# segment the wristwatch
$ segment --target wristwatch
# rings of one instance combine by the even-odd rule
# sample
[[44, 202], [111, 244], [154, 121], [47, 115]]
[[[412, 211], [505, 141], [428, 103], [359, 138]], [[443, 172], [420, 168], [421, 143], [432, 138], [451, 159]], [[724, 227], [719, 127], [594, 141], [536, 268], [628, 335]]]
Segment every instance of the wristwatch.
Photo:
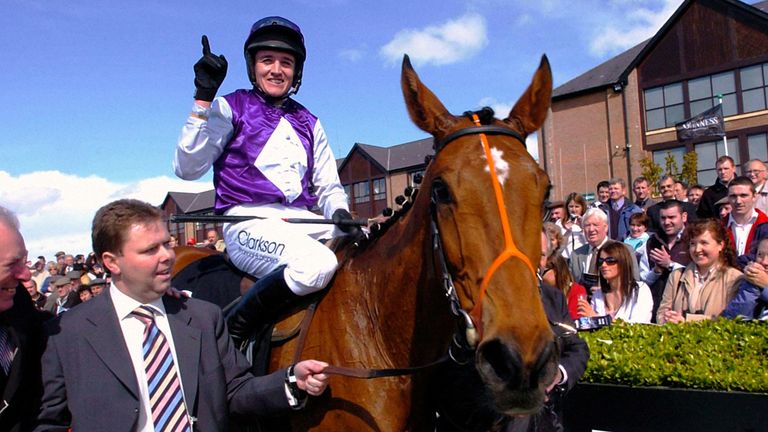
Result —
[[286, 370], [285, 384], [292, 397], [298, 402], [298, 405], [301, 405], [301, 403], [307, 396], [306, 392], [302, 391], [298, 386], [296, 377], [294, 373], [294, 365], [290, 365]]

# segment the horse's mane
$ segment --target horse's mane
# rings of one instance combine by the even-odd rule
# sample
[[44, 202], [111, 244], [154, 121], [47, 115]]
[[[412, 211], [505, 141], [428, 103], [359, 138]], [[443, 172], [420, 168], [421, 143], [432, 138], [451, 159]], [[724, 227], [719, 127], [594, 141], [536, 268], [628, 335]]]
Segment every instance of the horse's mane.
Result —
[[[332, 247], [337, 253], [340, 265], [362, 252], [368, 249], [387, 233], [390, 227], [400, 220], [412, 207], [419, 190], [419, 186], [423, 179], [422, 174], [416, 174], [413, 179], [414, 186], [407, 186], [402, 195], [398, 195], [395, 199], [395, 204], [399, 207], [395, 209], [388, 207], [382, 211], [382, 215], [388, 219], [379, 223], [375, 223], [370, 226], [370, 232], [366, 235], [361, 235], [357, 238], [349, 236], [341, 237], [336, 244]], [[425, 161], [428, 166], [433, 156], [426, 156]]]

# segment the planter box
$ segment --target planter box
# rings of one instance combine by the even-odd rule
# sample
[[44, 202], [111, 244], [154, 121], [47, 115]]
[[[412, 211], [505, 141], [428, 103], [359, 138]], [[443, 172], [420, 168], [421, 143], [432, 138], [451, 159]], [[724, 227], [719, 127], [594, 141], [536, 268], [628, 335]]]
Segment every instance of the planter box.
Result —
[[634, 387], [605, 384], [579, 384], [565, 397], [564, 420], [568, 430], [576, 432], [596, 430], [622, 432], [677, 431], [713, 432], [732, 431], [768, 431], [768, 394], [760, 393], [730, 392], [681, 389], [662, 387]]

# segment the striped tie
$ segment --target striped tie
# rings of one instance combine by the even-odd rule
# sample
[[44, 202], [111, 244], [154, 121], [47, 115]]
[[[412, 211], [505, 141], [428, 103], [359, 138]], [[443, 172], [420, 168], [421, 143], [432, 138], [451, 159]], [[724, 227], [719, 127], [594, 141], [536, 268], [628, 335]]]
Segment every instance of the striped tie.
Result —
[[155, 323], [153, 310], [146, 306], [140, 306], [131, 313], [145, 324], [143, 343], [144, 362], [146, 373], [152, 418], [156, 431], [161, 432], [180, 431], [191, 432], [191, 425], [187, 415], [179, 378], [172, 354], [167, 340]]
[[15, 347], [6, 327], [0, 325], [0, 367], [6, 376], [9, 374], [15, 354]]

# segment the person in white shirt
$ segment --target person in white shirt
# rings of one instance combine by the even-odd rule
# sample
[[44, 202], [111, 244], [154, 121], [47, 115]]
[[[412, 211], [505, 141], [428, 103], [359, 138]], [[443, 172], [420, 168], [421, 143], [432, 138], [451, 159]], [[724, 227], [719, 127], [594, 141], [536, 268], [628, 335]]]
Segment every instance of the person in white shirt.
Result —
[[579, 300], [579, 312], [581, 316], [597, 316], [610, 315], [614, 319], [620, 319], [632, 323], [651, 323], [653, 300], [649, 287], [643, 281], [637, 281], [633, 275], [632, 266], [635, 258], [622, 243], [612, 242], [601, 248], [598, 263], [600, 278], [600, 289], [594, 290], [590, 304], [584, 299]]
[[731, 206], [731, 211], [725, 222], [732, 245], [737, 255], [740, 268], [750, 261], [754, 261], [756, 255], [757, 245], [761, 239], [768, 237], [768, 215], [755, 208], [756, 200], [755, 186], [749, 178], [741, 176], [733, 179], [729, 185], [727, 198]]

